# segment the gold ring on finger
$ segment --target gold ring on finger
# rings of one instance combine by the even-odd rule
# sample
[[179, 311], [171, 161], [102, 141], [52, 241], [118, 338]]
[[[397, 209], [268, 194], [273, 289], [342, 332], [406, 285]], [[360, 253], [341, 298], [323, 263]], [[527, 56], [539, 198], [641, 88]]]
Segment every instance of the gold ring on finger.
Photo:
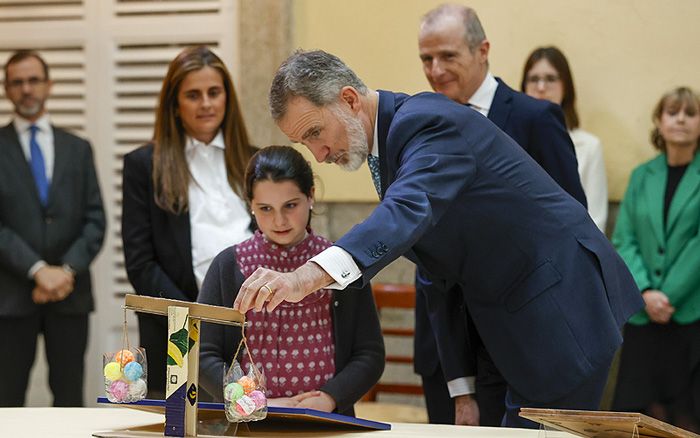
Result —
[[268, 293], [269, 291], [269, 296], [272, 296], [274, 294], [274, 290], [267, 284], [266, 284], [262, 286], [262, 289], [267, 289]]

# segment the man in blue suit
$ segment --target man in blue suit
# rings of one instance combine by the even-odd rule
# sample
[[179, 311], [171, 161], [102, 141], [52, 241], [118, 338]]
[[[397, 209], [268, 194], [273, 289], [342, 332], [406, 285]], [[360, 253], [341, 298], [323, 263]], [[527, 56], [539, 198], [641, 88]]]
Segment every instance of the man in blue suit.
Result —
[[292, 141], [304, 143], [319, 162], [335, 163], [347, 170], [356, 170], [367, 160], [383, 199], [371, 215], [324, 251], [294, 272], [281, 273], [259, 268], [242, 286], [233, 308], [239, 311], [273, 309], [284, 301], [297, 302], [321, 287], [341, 288], [361, 286], [402, 254], [417, 264], [431, 284], [430, 294], [443, 294], [458, 285], [487, 351], [507, 382], [505, 426], [536, 427], [533, 423], [518, 417], [519, 407], [529, 406], [586, 409], [597, 409], [613, 355], [622, 340], [620, 329], [628, 317], [643, 306], [640, 294], [623, 261], [591, 220], [583, 206], [566, 193], [516, 143], [483, 116], [438, 94], [424, 93], [415, 96], [370, 90], [339, 58], [321, 51], [294, 53], [278, 70], [270, 91], [271, 114], [280, 128]]
[[[444, 4], [428, 12], [422, 19], [419, 34], [419, 52], [425, 75], [434, 91], [441, 93], [458, 103], [466, 105], [486, 116], [514, 140], [567, 192], [585, 206], [586, 201], [578, 173], [574, 148], [566, 128], [560, 107], [549, 102], [535, 99], [511, 89], [499, 78], [495, 78], [489, 71], [488, 56], [490, 45], [476, 12], [472, 9], [462, 5]], [[415, 369], [422, 379], [430, 423], [462, 424], [496, 426], [500, 424], [504, 411], [505, 382], [489, 357], [469, 317], [468, 309], [459, 309], [454, 304], [454, 295], [462, 295], [459, 290], [452, 291], [442, 303], [442, 311], [461, 312], [465, 315], [465, 330], [450, 329], [451, 336], [438, 336], [447, 329], [444, 317], [436, 317], [437, 324], [430, 325], [426, 301], [430, 297], [429, 286], [418, 270], [416, 280], [416, 326], [414, 342]], [[461, 333], [471, 339], [465, 343]], [[431, 305], [436, 316], [439, 308]]]

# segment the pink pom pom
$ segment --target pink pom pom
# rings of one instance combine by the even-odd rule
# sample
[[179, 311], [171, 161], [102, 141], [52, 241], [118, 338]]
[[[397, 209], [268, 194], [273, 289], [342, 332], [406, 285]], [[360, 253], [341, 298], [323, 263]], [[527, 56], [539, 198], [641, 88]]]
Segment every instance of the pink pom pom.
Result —
[[255, 409], [258, 410], [266, 406], [266, 397], [264, 393], [258, 390], [254, 390], [249, 394], [247, 395], [254, 401], [255, 405]]
[[128, 394], [129, 389], [129, 385], [125, 382], [121, 380], [118, 380], [111, 383], [108, 389], [109, 392], [112, 396], [117, 402], [121, 402], [125, 400]]

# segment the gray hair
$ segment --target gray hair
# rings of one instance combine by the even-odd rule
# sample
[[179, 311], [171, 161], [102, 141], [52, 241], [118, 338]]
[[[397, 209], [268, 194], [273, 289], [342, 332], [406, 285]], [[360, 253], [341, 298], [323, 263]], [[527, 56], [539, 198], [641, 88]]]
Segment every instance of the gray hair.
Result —
[[341, 60], [337, 57], [321, 50], [309, 51], [298, 50], [285, 61], [280, 66], [272, 82], [269, 94], [269, 103], [271, 114], [274, 120], [280, 120], [286, 114], [288, 101], [294, 97], [303, 97], [315, 105], [321, 107], [336, 101], [339, 97], [340, 91], [344, 86], [351, 86], [363, 95], [367, 95], [368, 89], [355, 73]]
[[440, 21], [446, 17], [459, 16], [462, 20], [464, 27], [464, 34], [465, 40], [472, 54], [476, 49], [486, 38], [485, 32], [481, 23], [475, 10], [466, 6], [454, 4], [443, 4], [426, 13], [421, 20], [421, 25], [427, 27], [438, 25]]

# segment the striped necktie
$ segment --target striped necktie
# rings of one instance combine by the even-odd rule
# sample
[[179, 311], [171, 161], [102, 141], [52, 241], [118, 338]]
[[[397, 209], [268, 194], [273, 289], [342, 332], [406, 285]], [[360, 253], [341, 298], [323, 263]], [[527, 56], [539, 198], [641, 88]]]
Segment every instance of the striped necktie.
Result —
[[378, 195], [379, 195], [381, 199], [381, 186], [380, 171], [379, 158], [370, 154], [367, 157], [367, 161], [371, 174], [374, 185]]
[[46, 206], [48, 199], [49, 185], [46, 173], [44, 157], [39, 144], [36, 139], [36, 135], [39, 129], [36, 125], [31, 125], [29, 129], [30, 131], [30, 142], [29, 140], [31, 160], [30, 165], [37, 189], [40, 201], [42, 206]]

